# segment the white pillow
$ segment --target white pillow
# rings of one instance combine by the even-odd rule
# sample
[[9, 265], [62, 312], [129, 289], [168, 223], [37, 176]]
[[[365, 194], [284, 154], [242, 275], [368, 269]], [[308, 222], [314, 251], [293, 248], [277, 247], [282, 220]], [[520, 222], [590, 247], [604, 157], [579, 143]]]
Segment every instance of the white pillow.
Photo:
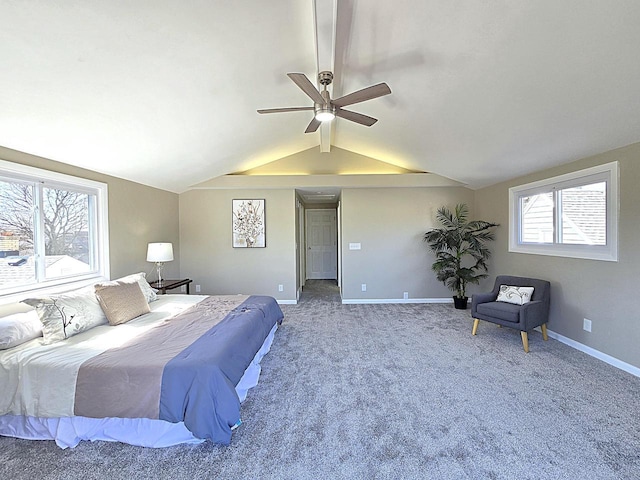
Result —
[[43, 326], [44, 344], [51, 344], [65, 339], [99, 325], [107, 324], [108, 320], [99, 304], [94, 292], [86, 289], [64, 294], [27, 299], [22, 302], [34, 307]]
[[35, 310], [32, 310], [27, 312], [17, 313], [0, 318], [0, 350], [11, 348], [31, 340], [42, 336], [43, 327]]
[[143, 271], [139, 273], [133, 274], [114, 280], [114, 282], [130, 283], [134, 282], [138, 282], [147, 302], [148, 303], [157, 300], [157, 296], [156, 292], [149, 284], [146, 280], [146, 275]]
[[525, 287], [501, 285], [497, 299], [497, 301], [501, 302], [505, 302], [518, 305], [522, 305], [531, 301], [531, 298], [535, 287]]

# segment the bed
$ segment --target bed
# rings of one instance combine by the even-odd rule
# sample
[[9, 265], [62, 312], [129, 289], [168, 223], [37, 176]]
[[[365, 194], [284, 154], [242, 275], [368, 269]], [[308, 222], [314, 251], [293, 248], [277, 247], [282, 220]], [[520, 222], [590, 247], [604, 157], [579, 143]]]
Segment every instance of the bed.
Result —
[[208, 440], [222, 444], [230, 444], [232, 430], [241, 423], [239, 406], [250, 388], [256, 384], [260, 371], [260, 360], [269, 350], [276, 330], [283, 318], [282, 311], [272, 297], [237, 295], [229, 296], [165, 295], [148, 304], [149, 312], [116, 326], [101, 324], [46, 346], [40, 337], [0, 352], [0, 435], [31, 439], [53, 439], [61, 448], [74, 447], [82, 440], [109, 440], [150, 447], [161, 447], [184, 443], [198, 443]]

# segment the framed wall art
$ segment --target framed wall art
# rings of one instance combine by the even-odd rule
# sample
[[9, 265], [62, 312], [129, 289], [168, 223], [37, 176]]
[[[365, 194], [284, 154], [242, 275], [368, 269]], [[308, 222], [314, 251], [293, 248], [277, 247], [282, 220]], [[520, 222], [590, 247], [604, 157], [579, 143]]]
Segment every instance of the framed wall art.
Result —
[[232, 226], [233, 248], [264, 248], [266, 245], [265, 222], [265, 199], [234, 199], [232, 202]]

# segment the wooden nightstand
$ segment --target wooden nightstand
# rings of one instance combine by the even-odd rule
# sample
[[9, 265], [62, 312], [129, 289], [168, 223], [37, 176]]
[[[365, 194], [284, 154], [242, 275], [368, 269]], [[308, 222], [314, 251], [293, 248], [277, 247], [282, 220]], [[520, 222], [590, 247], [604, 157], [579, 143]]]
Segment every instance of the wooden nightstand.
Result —
[[166, 294], [166, 291], [181, 287], [182, 286], [186, 286], [186, 293], [189, 294], [189, 285], [193, 281], [190, 279], [183, 279], [177, 280], [173, 279], [162, 279], [162, 285], [158, 285], [157, 281], [149, 283], [151, 287], [158, 290], [160, 294]]

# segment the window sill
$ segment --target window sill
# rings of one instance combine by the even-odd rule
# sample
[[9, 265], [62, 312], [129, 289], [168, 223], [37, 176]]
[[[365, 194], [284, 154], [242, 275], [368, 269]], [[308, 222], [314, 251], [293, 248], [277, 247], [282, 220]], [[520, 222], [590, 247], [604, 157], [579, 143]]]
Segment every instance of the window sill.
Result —
[[576, 246], [554, 245], [510, 245], [509, 250], [510, 253], [516, 253], [562, 257], [582, 259], [592, 260], [618, 262], [617, 249], [612, 250], [607, 247], [594, 247], [584, 246], [587, 248], [576, 248]]
[[106, 277], [98, 275], [91, 275], [93, 276], [84, 277], [80, 279], [75, 279], [62, 283], [58, 283], [47, 286], [39, 286], [32, 288], [25, 288], [18, 291], [0, 295], [0, 305], [19, 302], [27, 298], [70, 292], [84, 287], [91, 286], [102, 281], [108, 281]]

